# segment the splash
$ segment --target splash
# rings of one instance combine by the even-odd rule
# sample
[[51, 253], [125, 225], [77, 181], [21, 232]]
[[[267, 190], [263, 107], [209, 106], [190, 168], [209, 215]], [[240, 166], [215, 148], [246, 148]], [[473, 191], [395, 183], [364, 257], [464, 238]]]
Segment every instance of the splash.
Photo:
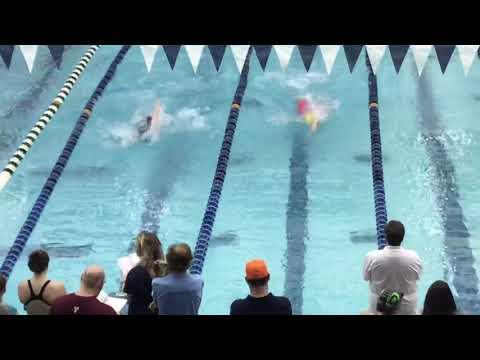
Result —
[[[299, 96], [291, 104], [296, 107], [297, 101], [301, 99], [307, 99], [310, 104], [312, 104], [312, 110], [316, 118], [319, 119], [320, 124], [325, 123], [329, 118], [331, 114], [339, 108], [341, 104], [339, 100], [326, 97], [322, 96], [314, 96], [309, 93]], [[299, 117], [295, 109], [288, 111], [282, 111], [276, 113], [271, 117], [269, 122], [273, 123], [277, 125], [284, 125], [292, 122], [296, 122], [300, 121]]]

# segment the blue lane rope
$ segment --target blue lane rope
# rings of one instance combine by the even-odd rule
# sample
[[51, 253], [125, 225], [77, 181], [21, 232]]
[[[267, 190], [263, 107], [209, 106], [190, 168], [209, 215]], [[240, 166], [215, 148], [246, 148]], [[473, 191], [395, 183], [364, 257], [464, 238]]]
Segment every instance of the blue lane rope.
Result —
[[378, 249], [384, 249], [386, 242], [384, 231], [385, 224], [387, 223], [387, 211], [385, 197], [382, 154], [381, 141], [380, 125], [378, 107], [378, 91], [377, 87], [376, 76], [374, 73], [367, 52], [366, 55], [366, 62], [368, 75], [369, 93], [369, 115], [370, 123], [371, 145], [372, 176], [375, 208], [376, 226]]
[[39, 219], [57, 183], [60, 178], [79, 139], [91, 115], [95, 105], [112, 79], [118, 66], [121, 62], [131, 46], [125, 44], [118, 53], [84, 108], [64, 148], [41, 191], [33, 207], [3, 262], [0, 273], [8, 278], [21, 254]]
[[200, 230], [196, 244], [190, 273], [195, 274], [201, 274], [209, 243], [211, 237], [216, 214], [220, 199], [227, 170], [230, 152], [234, 136], [239, 113], [248, 79], [250, 57], [252, 52], [252, 46], [250, 46], [246, 57], [237, 87], [227, 123], [221, 148], [211, 189]]

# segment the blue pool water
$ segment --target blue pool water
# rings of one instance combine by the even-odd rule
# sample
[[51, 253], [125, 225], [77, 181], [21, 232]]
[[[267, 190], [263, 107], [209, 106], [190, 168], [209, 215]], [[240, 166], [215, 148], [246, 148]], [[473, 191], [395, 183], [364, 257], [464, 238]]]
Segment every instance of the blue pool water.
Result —
[[[227, 314], [232, 300], [248, 294], [243, 275], [245, 261], [258, 256], [267, 260], [271, 274], [271, 291], [295, 297], [293, 306], [304, 314], [357, 314], [368, 306], [368, 286], [362, 279], [363, 256], [376, 247], [376, 243], [352, 243], [350, 232], [376, 235], [370, 162], [360, 161], [370, 154], [367, 74], [363, 51], [351, 75], [343, 51], [339, 53], [331, 74], [327, 76], [321, 57], [316, 56], [307, 75], [296, 48], [288, 69], [284, 74], [275, 56], [270, 57], [265, 74], [253, 55], [250, 76], [232, 149], [229, 168], [204, 269], [205, 286], [201, 314]], [[28, 243], [31, 249], [43, 242], [59, 242], [73, 246], [93, 243], [93, 252], [70, 258], [51, 258], [50, 277], [64, 281], [68, 292], [77, 290], [82, 269], [95, 262], [105, 267], [107, 275], [106, 292], [118, 290], [120, 273], [115, 261], [126, 254], [133, 237], [144, 226], [157, 228], [164, 246], [181, 240], [194, 247], [210, 188], [228, 114], [239, 76], [229, 48], [218, 74], [209, 55], [204, 53], [196, 76], [182, 47], [174, 71], [170, 70], [165, 54], [159, 50], [150, 74], [146, 70], [139, 47], [132, 47], [95, 109], [71, 159]], [[480, 194], [475, 184], [480, 164], [480, 127], [475, 116], [480, 112], [479, 67], [475, 62], [467, 79], [455, 53], [444, 75], [433, 56], [425, 66], [423, 80], [431, 93], [427, 100], [419, 92], [419, 81], [413, 57], [409, 52], [398, 76], [389, 56], [385, 56], [378, 75], [380, 114], [388, 218], [401, 220], [407, 228], [405, 246], [416, 250], [424, 261], [424, 274], [420, 282], [420, 300], [433, 280], [446, 278], [454, 288], [451, 268], [465, 260], [447, 257], [448, 248], [437, 198], [436, 163], [431, 161], [422, 138], [422, 107], [435, 110], [442, 130], [442, 140], [454, 167], [461, 207], [470, 233], [469, 244], [475, 257], [480, 256], [477, 237], [480, 225], [476, 224]], [[66, 101], [0, 196], [0, 251], [12, 244], [85, 104], [120, 47], [106, 45], [99, 50]], [[5, 80], [0, 105], [0, 160], [6, 161], [26, 133], [49, 104], [87, 47], [75, 46], [66, 50], [61, 70], [53, 69], [45, 49], [40, 48], [33, 74], [29, 74], [17, 48], [9, 71], [0, 67], [0, 76]], [[132, 124], [149, 110], [157, 96], [161, 99], [172, 122], [155, 143], [133, 143], [129, 140]], [[314, 136], [294, 121], [296, 98], [309, 94], [335, 105], [326, 122]], [[10, 278], [6, 302], [21, 308], [16, 296], [16, 284], [30, 275], [23, 256]], [[306, 184], [290, 182], [304, 175]]]

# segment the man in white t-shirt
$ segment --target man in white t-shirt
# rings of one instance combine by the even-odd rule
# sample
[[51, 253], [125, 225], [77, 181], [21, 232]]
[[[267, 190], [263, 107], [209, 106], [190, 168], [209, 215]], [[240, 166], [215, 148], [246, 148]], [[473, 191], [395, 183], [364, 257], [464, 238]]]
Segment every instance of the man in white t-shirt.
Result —
[[422, 272], [422, 261], [414, 251], [405, 249], [400, 246], [403, 240], [405, 232], [403, 224], [399, 221], [391, 220], [385, 227], [385, 232], [387, 244], [384, 249], [372, 251], [367, 254], [365, 258], [363, 273], [364, 280], [369, 281], [370, 293], [369, 310], [374, 313], [378, 298], [383, 290], [389, 290], [403, 293], [404, 295], [399, 308], [396, 314], [403, 315], [415, 315], [417, 307], [417, 284]]

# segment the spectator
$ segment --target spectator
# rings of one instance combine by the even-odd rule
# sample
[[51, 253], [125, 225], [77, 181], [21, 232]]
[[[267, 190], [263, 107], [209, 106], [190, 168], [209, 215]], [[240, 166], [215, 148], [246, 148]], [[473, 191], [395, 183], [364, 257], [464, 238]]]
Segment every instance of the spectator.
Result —
[[378, 298], [381, 292], [385, 289], [396, 289], [404, 295], [398, 310], [397, 314], [402, 315], [415, 315], [417, 306], [417, 282], [421, 276], [422, 268], [422, 263], [420, 258], [414, 251], [405, 249], [401, 247], [405, 232], [403, 224], [399, 221], [391, 220], [385, 227], [386, 240], [388, 245], [383, 250], [376, 250], [368, 253], [365, 258], [363, 273], [364, 280], [369, 281], [370, 291], [369, 312], [375, 312]]
[[0, 315], [17, 315], [17, 310], [13, 307], [9, 305], [3, 303], [3, 297], [6, 291], [7, 279], [4, 275], [0, 275]]
[[427, 292], [425, 299], [424, 304], [422, 315], [454, 315], [458, 314], [456, 305], [455, 300], [449, 286], [446, 282], [442, 281], [435, 281], [430, 287]]
[[26, 281], [21, 282], [18, 287], [18, 296], [28, 315], [49, 315], [51, 304], [58, 298], [66, 294], [65, 288], [63, 283], [49, 280], [47, 274], [49, 262], [49, 256], [47, 252], [42, 250], [35, 250], [29, 256], [28, 267], [33, 273], [33, 277]]
[[155, 234], [146, 232], [142, 232], [137, 236], [136, 245], [136, 252], [140, 259], [138, 264], [130, 270], [126, 278], [124, 288], [124, 292], [128, 294], [128, 315], [151, 315], [155, 314], [148, 308], [152, 301], [152, 279], [157, 276], [165, 275], [157, 272], [158, 267], [160, 261], [165, 261], [161, 243]]
[[105, 280], [105, 274], [103, 269], [98, 266], [94, 265], [88, 267], [81, 276], [81, 285], [80, 290], [76, 293], [65, 295], [57, 299], [52, 305], [51, 310], [51, 314], [56, 315], [116, 315], [115, 310], [110, 306], [102, 303], [97, 298], [103, 287]]
[[152, 281], [153, 297], [159, 315], [197, 315], [199, 307], [201, 302], [203, 286], [203, 281], [200, 275], [192, 275], [187, 271], [190, 266], [193, 256], [190, 248], [186, 243], [180, 243], [169, 247], [167, 255], [167, 262], [168, 274], [164, 277], [157, 277]]
[[292, 315], [292, 311], [291, 304], [288, 298], [284, 297], [276, 296], [269, 292], [268, 283], [270, 279], [270, 275], [268, 271], [266, 263], [262, 260], [251, 260], [246, 265], [246, 275], [245, 279], [250, 289], [250, 294], [244, 299], [237, 299], [231, 304], [230, 315]]

